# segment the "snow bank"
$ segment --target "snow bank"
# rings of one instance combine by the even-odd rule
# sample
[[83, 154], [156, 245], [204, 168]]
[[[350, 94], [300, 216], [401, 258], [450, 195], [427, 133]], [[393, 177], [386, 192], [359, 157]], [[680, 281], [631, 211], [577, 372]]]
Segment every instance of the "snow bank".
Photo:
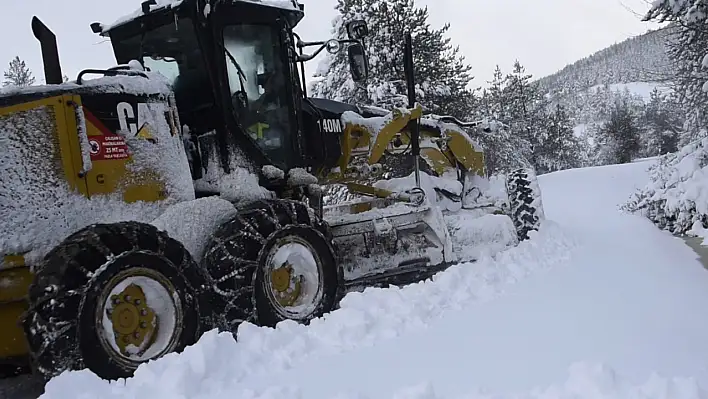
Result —
[[708, 138], [703, 138], [684, 147], [678, 152], [661, 157], [657, 163], [652, 166], [649, 172], [650, 181], [644, 188], [633, 194], [629, 201], [621, 208], [626, 211], [640, 213], [650, 219], [661, 228], [665, 229], [675, 234], [698, 234], [703, 235], [703, 228], [708, 226], [706, 218], [708, 214]]
[[[470, 387], [469, 392], [463, 396], [451, 396], [438, 394], [432, 384], [425, 382], [401, 389], [392, 396], [380, 395], [373, 396], [349, 392], [339, 394], [331, 399], [566, 399], [705, 399], [708, 394], [694, 379], [677, 377], [669, 378], [654, 374], [641, 384], [632, 383], [607, 365], [579, 362], [569, 367], [567, 380], [563, 383], [535, 389], [529, 392], [523, 392], [503, 394], [490, 394], [479, 388]], [[236, 388], [232, 390], [217, 390], [192, 396], [185, 396], [180, 392], [175, 392], [170, 396], [153, 396], [168, 399], [174, 398], [247, 399], [306, 399], [305, 395], [297, 389], [274, 385], [259, 392], [248, 388]], [[86, 398], [128, 398], [133, 396], [121, 394], [121, 388], [118, 382], [110, 389], [105, 389], [103, 381], [88, 372], [77, 372], [76, 382], [88, 388], [90, 392], [103, 388], [102, 395], [76, 393], [58, 394], [48, 393], [40, 397], [81, 399]], [[218, 335], [210, 331], [203, 339], [205, 348], [216, 349], [222, 344], [229, 344], [231, 338], [224, 334]], [[194, 355], [195, 371], [204, 371], [206, 359]], [[155, 390], [150, 386], [144, 386], [145, 393], [139, 397], [147, 397], [151, 394], [164, 395], [167, 390]], [[47, 385], [48, 391], [57, 386], [54, 379]], [[163, 380], [164, 387], [168, 387], [173, 383], [168, 380]], [[182, 373], [177, 373], [172, 376], [179, 379]]]
[[[641, 384], [633, 383], [605, 365], [579, 362], [574, 364], [569, 368], [567, 380], [563, 383], [526, 392], [502, 394], [491, 394], [482, 389], [470, 387], [468, 393], [463, 396], [450, 396], [437, 393], [432, 384], [424, 382], [417, 385], [401, 389], [391, 396], [383, 395], [365, 395], [358, 393], [341, 393], [331, 399], [704, 399], [708, 394], [692, 378], [668, 378], [655, 374]], [[271, 387], [260, 392], [246, 389], [231, 393], [232, 397], [255, 399], [303, 399], [307, 397], [297, 390], [281, 387]], [[222, 396], [216, 396], [213, 398], [229, 397], [225, 392]]]
[[453, 245], [453, 251], [459, 261], [471, 261], [503, 251], [518, 244], [518, 236], [512, 220], [506, 215], [500, 215], [488, 214], [480, 216], [473, 211], [462, 210], [457, 213], [445, 216], [445, 220]]
[[[269, 397], [252, 395], [243, 390], [243, 380], [257, 374], [268, 374], [293, 367], [306, 359], [368, 347], [378, 342], [394, 338], [406, 332], [422, 329], [452, 311], [458, 310], [475, 302], [484, 302], [499, 296], [511, 285], [528, 276], [562, 263], [568, 259], [577, 241], [552, 222], [546, 222], [539, 232], [532, 232], [532, 239], [494, 257], [484, 257], [477, 262], [456, 265], [426, 281], [400, 288], [381, 289], [373, 288], [347, 295], [342, 301], [340, 309], [313, 321], [307, 326], [288, 321], [280, 323], [275, 329], [257, 327], [249, 323], [242, 324], [237, 332], [238, 342], [228, 333], [207, 332], [196, 345], [186, 348], [182, 354], [170, 354], [156, 361], [142, 365], [131, 379], [114, 382], [103, 381], [88, 371], [66, 372], [47, 383], [44, 399], [115, 398], [227, 398]], [[287, 391], [274, 390], [271, 397], [280, 398], [298, 398]]]
[[[431, 384], [425, 383], [403, 389], [393, 395], [392, 399], [571, 399], [701, 399], [706, 397], [706, 392], [700, 388], [694, 380], [687, 378], [667, 378], [656, 375], [652, 375], [644, 384], [634, 384], [616, 374], [613, 369], [602, 364], [576, 363], [569, 368], [568, 378], [565, 383], [551, 386], [546, 388], [538, 388], [530, 392], [507, 394], [489, 394], [480, 389], [470, 389], [469, 393], [463, 396], [455, 396], [439, 395]], [[384, 396], [369, 396], [345, 394], [337, 396], [337, 399], [365, 399], [384, 398]], [[275, 398], [270, 391], [258, 396], [239, 396], [253, 398]], [[296, 399], [305, 397], [294, 395], [290, 391], [287, 397]]]

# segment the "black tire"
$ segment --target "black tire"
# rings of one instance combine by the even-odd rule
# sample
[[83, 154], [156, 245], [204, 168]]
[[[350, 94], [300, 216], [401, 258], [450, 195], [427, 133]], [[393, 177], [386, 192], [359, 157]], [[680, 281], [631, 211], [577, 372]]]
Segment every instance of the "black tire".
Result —
[[[282, 320], [289, 319], [305, 323], [334, 309], [341, 297], [343, 284], [341, 270], [338, 268], [329, 227], [301, 202], [285, 200], [260, 200], [239, 211], [238, 215], [218, 228], [207, 243], [202, 263], [211, 277], [213, 285], [209, 300], [212, 312], [203, 322], [211, 327], [235, 333], [242, 322], [246, 321], [263, 326], [274, 326]], [[264, 273], [265, 258], [276, 241], [287, 236], [296, 236], [306, 241], [317, 254], [321, 267], [322, 285], [317, 288], [323, 290], [322, 298], [310, 314], [299, 318], [288, 317], [278, 312], [266, 293]]]
[[123, 277], [149, 276], [160, 280], [173, 297], [178, 296], [175, 315], [181, 313], [181, 321], [176, 323], [165, 353], [180, 350], [196, 342], [202, 332], [200, 321], [199, 291], [206, 286], [206, 276], [183, 245], [151, 225], [134, 222], [92, 225], [72, 235], [50, 252], [43, 261], [29, 290], [29, 309], [23, 320], [23, 326], [28, 340], [33, 368], [47, 379], [67, 370], [89, 369], [104, 379], [130, 378], [138, 364], [128, 364], [106, 349], [106, 339], [100, 336], [102, 329], [97, 318], [99, 300], [112, 283], [119, 284]]
[[506, 182], [510, 208], [510, 216], [516, 229], [519, 240], [525, 240], [529, 238], [528, 232], [540, 229], [540, 224], [545, 218], [540, 189], [535, 172], [530, 169], [517, 169], [508, 174]]

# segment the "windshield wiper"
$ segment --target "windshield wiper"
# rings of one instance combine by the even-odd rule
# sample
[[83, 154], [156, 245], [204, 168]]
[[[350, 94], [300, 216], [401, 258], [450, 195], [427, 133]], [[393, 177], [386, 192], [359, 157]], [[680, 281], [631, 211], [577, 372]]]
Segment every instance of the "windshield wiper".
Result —
[[[238, 73], [240, 77], [243, 81], [247, 81], [247, 78], [240, 65], [239, 64], [228, 49], [224, 46], [222, 46], [226, 54], [232, 63], [237, 69]], [[243, 87], [243, 82], [241, 82], [241, 83]]]

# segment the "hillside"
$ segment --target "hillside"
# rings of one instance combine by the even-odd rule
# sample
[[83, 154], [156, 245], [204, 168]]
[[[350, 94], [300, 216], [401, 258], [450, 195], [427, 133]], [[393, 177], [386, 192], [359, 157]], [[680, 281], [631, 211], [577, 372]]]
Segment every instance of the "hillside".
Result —
[[611, 115], [621, 109], [631, 115], [632, 124], [640, 136], [639, 157], [655, 156], [668, 151], [675, 151], [675, 142], [683, 124], [681, 107], [671, 95], [671, 78], [673, 73], [667, 52], [672, 28], [666, 27], [620, 42], [569, 65], [555, 73], [537, 80], [540, 90], [544, 94], [553, 110], [557, 104], [565, 108], [576, 136], [586, 143], [588, 165], [599, 165], [608, 163], [606, 156], [606, 138], [600, 137], [604, 126], [609, 122]]
[[655, 88], [664, 93], [668, 92], [668, 78], [671, 74], [665, 43], [669, 34], [669, 28], [662, 28], [624, 41], [611, 46], [565, 67], [556, 73], [542, 78], [538, 80], [539, 85], [553, 105], [560, 104], [566, 108], [577, 126], [591, 125], [601, 123], [606, 110], [620, 95], [639, 108], [650, 102], [650, 94]]
[[664, 80], [669, 73], [669, 62], [666, 52], [665, 42], [669, 32], [667, 28], [651, 31], [642, 35], [620, 42], [576, 62], [551, 75], [541, 78], [538, 82], [553, 96], [582, 91], [597, 85], [608, 85], [635, 82], [658, 82]]

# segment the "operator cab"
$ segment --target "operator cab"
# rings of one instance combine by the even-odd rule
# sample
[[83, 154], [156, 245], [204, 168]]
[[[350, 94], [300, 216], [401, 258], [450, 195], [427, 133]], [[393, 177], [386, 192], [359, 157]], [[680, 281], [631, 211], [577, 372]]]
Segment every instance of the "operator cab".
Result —
[[151, 2], [145, 2], [140, 16], [101, 30], [101, 34], [110, 36], [118, 64], [126, 64], [132, 60], [139, 60], [146, 68], [159, 72], [170, 80], [176, 99], [182, 124], [189, 126], [191, 132], [198, 135], [216, 131], [218, 136], [229, 136], [223, 142], [237, 142], [259, 164], [273, 164], [286, 170], [300, 164], [301, 145], [298, 141], [298, 117], [294, 94], [299, 88], [289, 83], [299, 81], [295, 68], [290, 66], [288, 50], [293, 47], [290, 41], [289, 28], [303, 17], [302, 9], [287, 1], [280, 7], [248, 2], [221, 2], [208, 6], [202, 1], [193, 0], [160, 7]]
[[[98, 24], [91, 25], [94, 31], [110, 38], [118, 64], [126, 64], [132, 60], [138, 60], [148, 69], [160, 72], [171, 81], [181, 120], [197, 137], [215, 130], [222, 163], [228, 171], [230, 144], [236, 142], [252, 160], [261, 165], [271, 164], [286, 170], [296, 167], [322, 164], [321, 155], [313, 153], [313, 137], [310, 132], [303, 134], [302, 108], [305, 97], [297, 63], [303, 64], [324, 49], [338, 51], [342, 43], [350, 43], [350, 61], [361, 79], [368, 71], [363, 46], [356, 39], [307, 43], [297, 40], [292, 30], [303, 17], [304, 7], [293, 0], [268, 2], [187, 0], [166, 5], [157, 5], [155, 0], [147, 0], [142, 7], [142, 14], [106, 28]], [[302, 54], [302, 48], [320, 44], [320, 48], [313, 56]], [[360, 30], [366, 26], [360, 23], [352, 28]]]

